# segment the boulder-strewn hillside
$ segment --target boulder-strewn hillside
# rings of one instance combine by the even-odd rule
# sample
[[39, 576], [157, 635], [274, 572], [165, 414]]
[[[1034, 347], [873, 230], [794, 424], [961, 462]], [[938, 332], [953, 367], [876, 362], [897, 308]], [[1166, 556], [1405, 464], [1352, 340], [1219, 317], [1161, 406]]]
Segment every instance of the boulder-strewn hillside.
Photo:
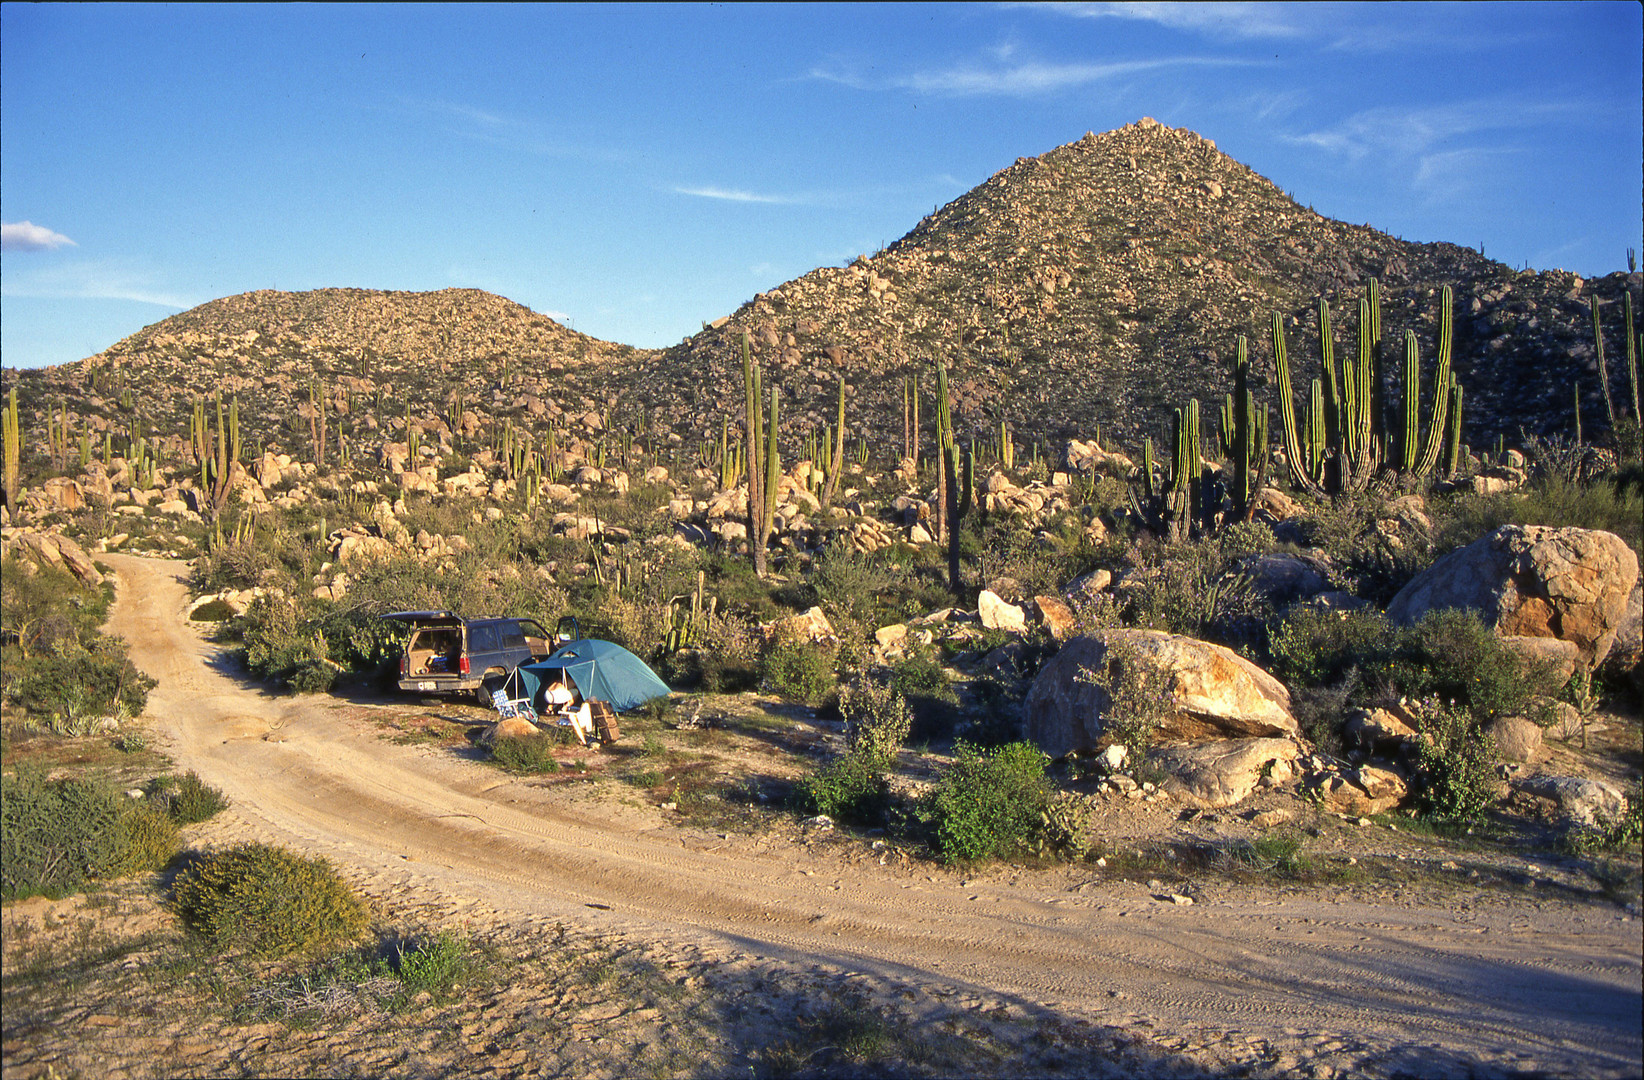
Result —
[[790, 414], [821, 420], [838, 370], [858, 391], [853, 416], [900, 425], [900, 375], [928, 368], [933, 357], [953, 364], [960, 414], [978, 424], [1006, 419], [1027, 432], [1055, 436], [1089, 433], [1096, 423], [1130, 441], [1165, 424], [1169, 408], [1195, 395], [1208, 400], [1226, 391], [1237, 334], [1248, 334], [1259, 371], [1271, 375], [1267, 329], [1275, 311], [1287, 316], [1290, 352], [1304, 371], [1317, 369], [1316, 297], [1331, 299], [1338, 344], [1356, 335], [1356, 301], [1369, 277], [1381, 280], [1388, 355], [1397, 358], [1405, 327], [1414, 327], [1430, 360], [1439, 289], [1448, 283], [1456, 295], [1456, 370], [1467, 392], [1467, 439], [1480, 446], [1497, 432], [1567, 430], [1572, 378], [1581, 380], [1590, 432], [1603, 413], [1585, 304], [1595, 289], [1614, 332], [1608, 353], [1620, 356], [1619, 274], [1589, 285], [1568, 272], [1520, 273], [1455, 244], [1417, 244], [1318, 215], [1196, 134], [1147, 120], [1022, 159], [924, 220], [884, 251], [843, 268], [821, 268], [752, 299], [731, 316], [656, 359], [652, 394], [660, 404], [687, 373], [712, 372], [704, 400], [740, 383], [737, 342], [744, 329], [752, 334], [758, 354], [807, 408]]
[[364, 429], [403, 415], [408, 402], [418, 416], [444, 416], [452, 405], [479, 417], [514, 412], [540, 419], [557, 418], [565, 409], [589, 410], [604, 406], [575, 392], [579, 370], [632, 362], [639, 351], [580, 334], [505, 298], [470, 288], [423, 293], [354, 289], [322, 289], [306, 292], [259, 291], [216, 300], [158, 322], [81, 362], [24, 374], [25, 391], [36, 406], [61, 398], [97, 432], [111, 425], [122, 431], [135, 413], [157, 434], [172, 432], [195, 400], [219, 391], [241, 403], [243, 422], [251, 439], [300, 445], [307, 429], [299, 414], [316, 382], [338, 416], [353, 415]]
[[457, 403], [476, 433], [507, 417], [518, 423], [573, 417], [634, 427], [643, 415], [653, 435], [676, 434], [689, 446], [740, 413], [739, 337], [746, 330], [772, 381], [788, 395], [783, 423], [792, 452], [801, 433], [830, 419], [837, 376], [849, 382], [851, 431], [891, 448], [901, 432], [902, 376], [950, 363], [962, 430], [987, 431], [1008, 420], [1020, 441], [1103, 434], [1129, 445], [1166, 427], [1170, 408], [1195, 395], [1210, 405], [1227, 389], [1237, 335], [1248, 335], [1264, 397], [1272, 401], [1269, 320], [1284, 314], [1301, 391], [1317, 368], [1317, 297], [1331, 300], [1339, 352], [1356, 334], [1356, 301], [1370, 277], [1381, 281], [1387, 377], [1396, 381], [1402, 333], [1413, 327], [1430, 361], [1440, 288], [1451, 285], [1456, 297], [1455, 370], [1466, 391], [1464, 440], [1482, 448], [1500, 434], [1569, 432], [1573, 385], [1581, 388], [1587, 433], [1603, 429], [1603, 410], [1587, 307], [1591, 295], [1601, 302], [1617, 396], [1624, 394], [1620, 294], [1642, 286], [1637, 273], [1587, 282], [1565, 271], [1520, 272], [1453, 244], [1414, 243], [1317, 215], [1200, 136], [1146, 120], [1018, 161], [924, 220], [886, 250], [842, 268], [825, 266], [758, 296], [673, 349], [641, 350], [591, 339], [491, 293], [455, 289], [423, 294], [333, 288], [304, 293], [257, 292], [218, 300], [154, 325], [86, 361], [23, 377], [31, 409], [62, 396], [96, 428], [123, 420], [116, 405], [126, 389], [158, 430], [174, 429], [191, 401], [218, 388], [239, 399], [252, 437], [301, 442], [304, 428], [295, 418], [316, 375], [341, 412], [372, 402], [367, 428], [412, 409], [437, 424]]

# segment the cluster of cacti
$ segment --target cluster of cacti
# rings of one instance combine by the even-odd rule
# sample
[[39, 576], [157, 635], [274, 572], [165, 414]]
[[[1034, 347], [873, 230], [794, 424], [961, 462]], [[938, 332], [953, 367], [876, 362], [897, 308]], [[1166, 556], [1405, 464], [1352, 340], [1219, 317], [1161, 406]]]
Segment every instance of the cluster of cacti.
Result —
[[781, 471], [778, 447], [779, 391], [774, 385], [770, 390], [768, 422], [762, 410], [763, 393], [760, 368], [751, 358], [751, 338], [744, 332], [741, 341], [745, 398], [745, 462], [749, 483], [748, 512], [748, 540], [753, 556], [756, 573], [763, 577], [767, 569], [766, 551], [774, 525], [774, 510]]
[[1241, 334], [1237, 340], [1233, 392], [1224, 396], [1221, 412], [1220, 443], [1223, 455], [1234, 464], [1234, 473], [1231, 490], [1235, 520], [1248, 520], [1254, 509], [1255, 501], [1266, 480], [1266, 470], [1269, 458], [1269, 432], [1268, 409], [1265, 404], [1257, 412], [1253, 392], [1249, 386], [1249, 361], [1246, 339]]
[[1200, 405], [1197, 399], [1190, 399], [1187, 408], [1173, 410], [1173, 451], [1170, 471], [1163, 477], [1156, 476], [1152, 438], [1144, 438], [1141, 470], [1142, 496], [1133, 487], [1130, 494], [1131, 510], [1148, 528], [1174, 542], [1186, 540], [1206, 515], [1202, 487], [1203, 462], [1200, 423]]
[[131, 417], [127, 440], [126, 457], [132, 487], [146, 489], [153, 488], [157, 465], [153, 451], [148, 445], [142, 431], [141, 418], [135, 415]]
[[15, 509], [21, 493], [20, 471], [22, 442], [17, 388], [13, 387], [8, 394], [4, 410], [0, 415], [0, 428], [3, 432], [3, 447], [4, 451], [3, 478], [0, 482], [0, 492], [3, 492], [5, 505]]
[[1384, 466], [1393, 450], [1392, 469], [1411, 479], [1423, 479], [1438, 461], [1445, 439], [1453, 433], [1459, 440], [1461, 391], [1451, 371], [1453, 296], [1448, 285], [1442, 290], [1436, 364], [1430, 395], [1432, 400], [1425, 437], [1420, 430], [1420, 353], [1414, 331], [1406, 331], [1401, 424], [1396, 447], [1389, 447], [1380, 400], [1380, 308], [1378, 283], [1373, 279], [1359, 305], [1358, 347], [1353, 361], [1343, 364], [1338, 381], [1328, 303], [1320, 299], [1318, 311], [1322, 379], [1311, 380], [1306, 428], [1298, 427], [1282, 317], [1273, 316], [1272, 339], [1288, 467], [1295, 485], [1317, 495], [1362, 491]]
[[708, 619], [714, 614], [718, 597], [705, 597], [705, 571], [699, 571], [696, 588], [689, 597], [689, 608], [685, 610], [675, 610], [686, 597], [675, 597], [669, 601], [670, 628], [665, 638], [664, 647], [666, 652], [671, 653], [697, 644], [701, 640]]
[[69, 462], [69, 453], [71, 420], [66, 401], [60, 401], [56, 410], [48, 406], [47, 411], [47, 438], [50, 457], [53, 468], [66, 472]]
[[[1624, 290], [1623, 301], [1626, 367], [1632, 419], [1636, 424], [1640, 419], [1640, 394], [1638, 368], [1638, 355], [1641, 346], [1635, 328], [1631, 290]], [[1609, 425], [1612, 432], [1618, 430], [1618, 413], [1613, 399], [1597, 298], [1589, 298], [1591, 322], [1595, 349], [1595, 360]], [[1577, 441], [1580, 439], [1579, 392], [1578, 390], [1576, 412]]]
[[225, 504], [232, 485], [232, 466], [241, 456], [241, 441], [237, 400], [231, 404], [226, 420], [220, 393], [215, 396], [216, 426], [214, 431], [208, 424], [204, 400], [195, 401], [191, 423], [191, 446], [200, 470], [200, 489], [210, 517], [215, 519]]

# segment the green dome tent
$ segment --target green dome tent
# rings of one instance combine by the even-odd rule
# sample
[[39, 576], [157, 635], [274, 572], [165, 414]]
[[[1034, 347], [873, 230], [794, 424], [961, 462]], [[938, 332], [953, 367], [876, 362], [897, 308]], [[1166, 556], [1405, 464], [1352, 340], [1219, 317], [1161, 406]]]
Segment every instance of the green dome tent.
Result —
[[641, 660], [627, 649], [605, 640], [582, 639], [564, 646], [544, 660], [519, 666], [516, 672], [525, 696], [536, 706], [541, 686], [564, 675], [568, 676], [584, 700], [606, 702], [617, 712], [629, 710], [651, 699], [670, 694], [669, 687]]

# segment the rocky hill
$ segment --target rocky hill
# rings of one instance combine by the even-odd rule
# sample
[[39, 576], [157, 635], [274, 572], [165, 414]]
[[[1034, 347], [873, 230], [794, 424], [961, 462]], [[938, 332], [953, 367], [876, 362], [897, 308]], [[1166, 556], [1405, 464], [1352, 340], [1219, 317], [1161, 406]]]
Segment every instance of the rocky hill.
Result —
[[303, 293], [257, 292], [218, 300], [160, 322], [87, 360], [22, 377], [33, 411], [61, 396], [96, 429], [122, 421], [122, 399], [162, 429], [176, 430], [192, 400], [218, 389], [239, 399], [250, 435], [300, 445], [305, 428], [298, 414], [317, 378], [327, 399], [370, 429], [411, 409], [436, 423], [472, 412], [471, 428], [578, 417], [590, 431], [613, 422], [694, 443], [740, 413], [740, 339], [744, 331], [786, 397], [783, 426], [793, 450], [802, 432], [829, 420], [837, 377], [848, 380], [850, 429], [888, 448], [900, 438], [903, 376], [950, 364], [961, 429], [984, 433], [1008, 421], [1021, 443], [1093, 434], [1131, 446], [1166, 427], [1170, 409], [1193, 396], [1212, 404], [1228, 387], [1237, 336], [1248, 335], [1264, 397], [1272, 401], [1268, 328], [1274, 312], [1284, 315], [1300, 387], [1317, 368], [1316, 298], [1331, 300], [1338, 347], [1356, 334], [1356, 301], [1370, 277], [1380, 280], [1389, 360], [1409, 326], [1431, 359], [1440, 288], [1450, 284], [1456, 296], [1455, 370], [1467, 393], [1464, 438], [1482, 447], [1501, 434], [1569, 432], [1573, 386], [1583, 394], [1586, 432], [1602, 430], [1604, 413], [1586, 304], [1596, 294], [1604, 312], [1614, 387], [1624, 395], [1620, 294], [1641, 287], [1640, 275], [1615, 274], [1591, 283], [1563, 271], [1521, 272], [1453, 244], [1411, 242], [1316, 214], [1199, 135], [1145, 120], [1019, 161], [928, 217], [885, 250], [844, 267], [823, 267], [762, 294], [670, 350], [639, 350], [583, 336], [509, 301], [477, 290], [402, 293], [336, 288]]
[[844, 268], [821, 268], [754, 298], [713, 327], [647, 361], [652, 400], [664, 408], [687, 379], [708, 379], [695, 389], [699, 402], [736, 392], [741, 378], [736, 344], [744, 330], [795, 402], [794, 423], [822, 421], [839, 371], [853, 384], [853, 421], [887, 431], [900, 426], [901, 375], [930, 370], [933, 359], [952, 365], [960, 416], [980, 430], [1006, 419], [1021, 432], [1057, 439], [1102, 428], [1129, 443], [1166, 425], [1170, 408], [1193, 396], [1212, 401], [1228, 388], [1237, 335], [1248, 335], [1258, 370], [1271, 377], [1268, 338], [1272, 313], [1285, 314], [1291, 354], [1303, 372], [1317, 369], [1317, 297], [1331, 299], [1338, 344], [1356, 335], [1356, 301], [1369, 277], [1381, 281], [1385, 335], [1396, 358], [1405, 327], [1414, 328], [1431, 360], [1439, 290], [1448, 283], [1456, 294], [1456, 370], [1467, 391], [1467, 438], [1481, 446], [1498, 432], [1568, 430], [1573, 380], [1582, 386], [1589, 433], [1603, 415], [1586, 306], [1592, 289], [1607, 311], [1612, 362], [1623, 350], [1618, 301], [1624, 274], [1588, 284], [1568, 272], [1522, 273], [1454, 244], [1405, 242], [1376, 229], [1323, 218], [1198, 135], [1146, 120], [1018, 161], [922, 221], [887, 249]]
[[580, 334], [515, 302], [475, 289], [450, 289], [424, 293], [353, 289], [323, 289], [306, 292], [259, 291], [216, 300], [158, 322], [83, 361], [22, 375], [23, 390], [34, 410], [61, 399], [95, 431], [126, 428], [134, 416], [159, 435], [177, 431], [195, 401], [221, 391], [225, 400], [239, 400], [248, 439], [296, 447], [308, 437], [304, 412], [316, 387], [334, 415], [353, 418], [349, 429], [374, 430], [411, 410], [420, 419], [473, 413], [472, 425], [483, 427], [491, 416], [517, 412], [527, 419], [554, 420], [568, 408], [581, 413], [606, 407], [577, 393], [578, 372], [610, 365], [633, 365], [644, 352]]

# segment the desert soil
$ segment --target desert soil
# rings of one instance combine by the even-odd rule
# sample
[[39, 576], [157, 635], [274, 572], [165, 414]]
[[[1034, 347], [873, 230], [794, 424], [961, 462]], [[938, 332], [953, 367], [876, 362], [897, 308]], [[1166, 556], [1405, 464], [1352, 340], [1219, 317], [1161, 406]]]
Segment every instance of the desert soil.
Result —
[[[1353, 884], [1295, 889], [1225, 880], [1202, 884], [1113, 880], [1090, 868], [950, 870], [889, 848], [808, 842], [799, 829], [708, 833], [640, 800], [590, 796], [538, 778], [516, 778], [433, 745], [394, 745], [369, 721], [329, 697], [269, 695], [236, 675], [186, 615], [185, 563], [107, 555], [120, 580], [110, 630], [128, 639], [135, 662], [159, 681], [147, 711], [170, 756], [228, 794], [233, 807], [205, 830], [209, 843], [258, 838], [329, 857], [382, 906], [422, 910], [515, 944], [567, 931], [589, 947], [637, 955], [765, 1002], [736, 1012], [741, 1043], [779, 1042], [808, 997], [848, 987], [861, 1008], [895, 1008], [917, 1030], [936, 1030], [967, 1014], [991, 1022], [998, 1072], [1411, 1076], [1540, 1074], [1637, 1077], [1642, 1059], [1640, 921], [1617, 905], [1533, 890], [1402, 889]], [[523, 986], [464, 1037], [446, 1042], [359, 1025], [331, 1034], [271, 1037], [269, 1024], [212, 1022], [209, 1035], [156, 1031], [134, 1020], [78, 1025], [54, 1039], [38, 1032], [7, 1047], [8, 1064], [42, 1077], [52, 1056], [104, 1075], [338, 1073], [544, 1075], [636, 1072], [640, 1059], [572, 1053], [573, 1044], [702, 1046], [702, 1057], [646, 1058], [645, 1072], [746, 1071], [749, 1058], [688, 1041], [683, 1027], [657, 1029], [656, 1010], [581, 998], [569, 1004], [599, 1019], [553, 1044], [496, 1019], [529, 1011]]]

